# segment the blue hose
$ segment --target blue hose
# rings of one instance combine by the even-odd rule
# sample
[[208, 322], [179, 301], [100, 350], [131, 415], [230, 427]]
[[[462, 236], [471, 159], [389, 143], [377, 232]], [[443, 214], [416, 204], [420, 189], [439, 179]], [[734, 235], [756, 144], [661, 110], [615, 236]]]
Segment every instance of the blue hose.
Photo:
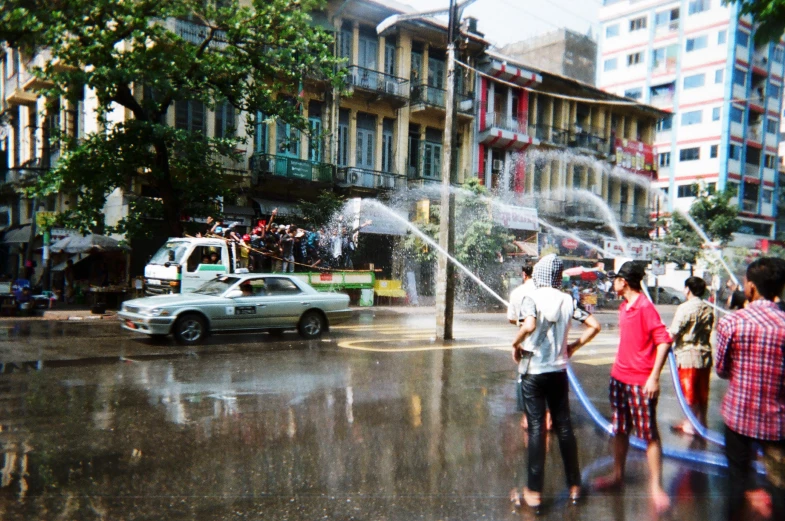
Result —
[[678, 377], [678, 369], [673, 350], [668, 353], [668, 361], [675, 390], [677, 399], [686, 417], [697, 433], [700, 436], [710, 442], [725, 447], [724, 437], [718, 433], [709, 429], [705, 426], [701, 424], [689, 406], [686, 401], [681, 384]]
[[[723, 468], [727, 468], [727, 460], [722, 454], [704, 451], [694, 451], [675, 449], [670, 447], [662, 446], [663, 456], [675, 459], [705, 465]], [[574, 392], [583, 406], [597, 425], [609, 435], [614, 436], [613, 428], [611, 424], [593, 405], [580, 384], [570, 365], [568, 365], [567, 370], [568, 378]], [[631, 446], [640, 450], [646, 450], [647, 444], [644, 440], [630, 435], [629, 439]], [[755, 470], [762, 475], [766, 473], [760, 462], [755, 462]]]

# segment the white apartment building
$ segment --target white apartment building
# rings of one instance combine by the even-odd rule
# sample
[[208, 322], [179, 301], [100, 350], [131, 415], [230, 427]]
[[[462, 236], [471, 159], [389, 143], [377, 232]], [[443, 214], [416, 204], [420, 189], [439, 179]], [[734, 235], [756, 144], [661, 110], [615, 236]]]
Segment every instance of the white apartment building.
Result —
[[777, 211], [779, 130], [782, 108], [784, 47], [782, 42], [755, 45], [754, 28], [749, 17], [739, 17], [737, 5], [726, 6], [719, 0], [605, 0], [600, 12], [601, 29], [597, 85], [604, 90], [649, 104], [672, 113], [658, 124], [655, 145], [659, 167], [656, 185], [665, 192], [662, 201], [664, 211], [688, 210], [694, 200], [696, 184], [710, 190], [731, 190], [740, 209], [741, 226], [733, 244], [751, 246], [759, 238], [774, 238]]

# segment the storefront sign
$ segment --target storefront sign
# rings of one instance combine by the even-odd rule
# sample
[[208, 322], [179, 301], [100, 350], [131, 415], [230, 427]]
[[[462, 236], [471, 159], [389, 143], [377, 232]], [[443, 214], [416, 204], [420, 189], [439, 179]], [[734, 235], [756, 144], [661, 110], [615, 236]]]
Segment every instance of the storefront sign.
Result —
[[581, 258], [589, 260], [598, 260], [601, 258], [600, 247], [593, 245], [597, 242], [592, 237], [586, 236], [579, 236], [581, 240], [571, 237], [566, 237], [563, 235], [547, 233], [538, 233], [538, 239], [540, 250], [540, 256], [547, 252], [552, 252], [556, 251], [557, 254], [564, 257]]
[[637, 172], [651, 172], [655, 170], [654, 165], [654, 155], [652, 146], [644, 144], [642, 142], [616, 138], [614, 146], [616, 153], [616, 165], [623, 168]]
[[498, 208], [494, 207], [493, 216], [495, 222], [511, 230], [518, 230], [537, 231], [539, 227], [537, 214], [537, 210], [533, 208], [521, 207]]
[[652, 243], [633, 240], [626, 241], [627, 253], [618, 241], [605, 239], [603, 248], [606, 253], [606, 258], [628, 258], [634, 260], [650, 260], [652, 256]]
[[580, 243], [576, 240], [572, 238], [566, 238], [562, 240], [562, 246], [567, 249], [570, 250], [574, 250], [578, 248]]

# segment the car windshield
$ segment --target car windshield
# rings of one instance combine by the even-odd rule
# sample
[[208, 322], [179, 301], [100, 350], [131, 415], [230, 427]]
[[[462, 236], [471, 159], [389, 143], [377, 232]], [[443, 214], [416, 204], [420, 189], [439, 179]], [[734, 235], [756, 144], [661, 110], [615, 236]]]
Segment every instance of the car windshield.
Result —
[[222, 294], [240, 279], [236, 277], [224, 276], [209, 281], [193, 292], [195, 293], [213, 296], [217, 296]]
[[188, 247], [189, 242], [175, 241], [171, 241], [162, 246], [153, 256], [149, 262], [149, 264], [157, 264], [162, 265], [168, 262], [178, 264], [180, 264]]

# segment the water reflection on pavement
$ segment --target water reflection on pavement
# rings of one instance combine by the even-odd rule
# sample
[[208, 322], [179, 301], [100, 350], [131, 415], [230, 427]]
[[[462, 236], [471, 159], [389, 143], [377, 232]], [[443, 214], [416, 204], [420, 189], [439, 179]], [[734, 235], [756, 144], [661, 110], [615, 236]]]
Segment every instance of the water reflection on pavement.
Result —
[[[49, 326], [0, 339], [0, 354], [20, 347], [51, 353], [92, 352], [94, 356], [75, 359], [53, 357], [34, 367], [19, 363], [0, 377], [0, 448], [3, 454], [0, 487], [0, 519], [199, 519], [365, 519], [370, 520], [527, 519], [528, 511], [513, 512], [507, 498], [511, 487], [524, 485], [526, 435], [514, 406], [513, 372], [507, 351], [481, 348], [398, 352], [360, 351], [338, 347], [341, 340], [352, 338], [352, 330], [335, 330], [326, 342], [304, 342], [287, 333], [283, 339], [216, 337], [196, 354], [139, 340], [109, 328]], [[637, 455], [629, 463], [630, 482], [623, 493], [590, 496], [578, 507], [566, 506], [558, 445], [549, 443], [545, 493], [550, 506], [539, 519], [580, 520], [624, 520], [653, 519], [646, 493], [645, 462]], [[673, 462], [665, 462], [665, 481], [674, 500], [673, 519], [718, 519], [722, 509], [721, 476]], [[573, 402], [582, 467], [601, 461], [610, 453], [608, 441]], [[580, 372], [593, 399], [604, 400], [608, 367], [582, 366]], [[384, 327], [406, 331], [412, 325], [389, 321]], [[488, 331], [480, 341], [494, 343]], [[379, 337], [365, 328], [363, 336]], [[502, 329], [496, 343], [510, 330]]]

